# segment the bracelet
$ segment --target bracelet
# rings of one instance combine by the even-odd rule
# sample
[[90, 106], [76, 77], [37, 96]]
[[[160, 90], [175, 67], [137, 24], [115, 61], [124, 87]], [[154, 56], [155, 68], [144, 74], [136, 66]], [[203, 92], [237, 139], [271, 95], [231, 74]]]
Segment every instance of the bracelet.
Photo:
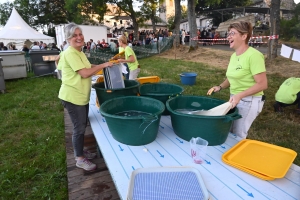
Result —
[[221, 91], [223, 89], [221, 85], [219, 85], [220, 89], [219, 91]]

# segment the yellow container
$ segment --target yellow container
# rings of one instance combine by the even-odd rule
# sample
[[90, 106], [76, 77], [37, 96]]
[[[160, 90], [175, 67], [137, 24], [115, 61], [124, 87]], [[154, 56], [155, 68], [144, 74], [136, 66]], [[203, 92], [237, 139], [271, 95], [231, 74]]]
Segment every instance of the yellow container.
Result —
[[160, 81], [160, 78], [157, 76], [149, 76], [147, 77], [141, 77], [136, 79], [140, 84], [149, 83], [156, 83]]
[[283, 178], [293, 162], [297, 154], [296, 152], [290, 149], [285, 148], [278, 146], [262, 142], [253, 140], [246, 139], [241, 141], [229, 150], [222, 156], [222, 160], [227, 163], [231, 163], [232, 165], [237, 166], [241, 169], [242, 167], [247, 173], [250, 170], [262, 175], [274, 178]]
[[97, 73], [96, 75], [103, 75], [103, 70], [102, 70], [98, 72]]

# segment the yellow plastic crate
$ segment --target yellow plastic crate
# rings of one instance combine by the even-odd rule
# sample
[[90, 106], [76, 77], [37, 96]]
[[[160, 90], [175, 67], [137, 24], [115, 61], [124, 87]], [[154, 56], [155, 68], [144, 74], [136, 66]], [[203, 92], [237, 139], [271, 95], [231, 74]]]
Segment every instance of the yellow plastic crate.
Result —
[[140, 84], [149, 83], [156, 83], [160, 81], [160, 78], [157, 76], [149, 76], [147, 77], [141, 77], [136, 79]]

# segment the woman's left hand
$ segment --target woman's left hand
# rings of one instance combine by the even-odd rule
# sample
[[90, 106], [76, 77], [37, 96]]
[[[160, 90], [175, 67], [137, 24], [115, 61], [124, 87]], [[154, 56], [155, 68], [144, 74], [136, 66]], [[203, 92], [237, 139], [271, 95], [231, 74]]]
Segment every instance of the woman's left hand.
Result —
[[236, 106], [240, 101], [242, 99], [238, 94], [236, 95], [231, 96], [229, 102], [232, 103], [232, 108], [236, 107]]

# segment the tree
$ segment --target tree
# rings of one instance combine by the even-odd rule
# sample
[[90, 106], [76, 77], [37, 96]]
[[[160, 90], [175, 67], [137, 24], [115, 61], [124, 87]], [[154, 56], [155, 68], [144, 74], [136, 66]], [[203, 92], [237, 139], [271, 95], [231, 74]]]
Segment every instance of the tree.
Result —
[[109, 3], [115, 4], [126, 14], [131, 17], [133, 23], [134, 31], [134, 38], [138, 38], [138, 28], [139, 30], [138, 20], [141, 16], [141, 12], [140, 11], [136, 11], [133, 9], [134, 1], [132, 0], [108, 0]]
[[[174, 14], [170, 16], [169, 16], [167, 20], [167, 26], [169, 30], [174, 30], [175, 26], [175, 16]], [[187, 13], [188, 13], [186, 8], [185, 6], [181, 6], [181, 19], [186, 19], [188, 15]]]
[[13, 6], [13, 3], [7, 2], [6, 3], [0, 4], [0, 25], [4, 26], [9, 18], [9, 17], [11, 14]]
[[142, 19], [147, 20], [151, 20], [154, 33], [156, 30], [156, 24], [161, 21], [159, 17], [157, 17], [156, 13], [159, 11], [163, 11], [166, 9], [159, 6], [159, 5], [163, 3], [163, 0], [144, 0], [144, 2], [142, 6], [141, 7], [141, 15], [143, 16]]
[[300, 4], [297, 4], [297, 5], [293, 11], [293, 15], [292, 19], [289, 20], [281, 19], [280, 24], [280, 37], [281, 39], [285, 39], [300, 38]]
[[[270, 22], [271, 20], [270, 34], [271, 36], [275, 36], [279, 35], [280, 27], [280, 0], [273, 0], [271, 1], [270, 14]], [[277, 57], [278, 38], [273, 38], [269, 40], [268, 45], [268, 59], [272, 59], [271, 60]]]
[[174, 29], [173, 34], [175, 34], [175, 37], [174, 44], [176, 47], [179, 46], [180, 42], [179, 39], [180, 41], [180, 35], [179, 37], [180, 32], [180, 28], [181, 14], [181, 3], [180, 5], [181, 0], [174, 0], [175, 6], [175, 14], [174, 25]]
[[192, 50], [198, 47], [197, 42], [197, 40], [193, 40], [197, 35], [196, 15], [195, 11], [196, 1], [197, 0], [188, 0], [188, 18], [190, 33], [190, 43], [189, 41], [190, 50]]
[[66, 12], [64, 8], [64, 0], [16, 0], [12, 3], [8, 3], [1, 4], [0, 9], [1, 16], [0, 17], [0, 24], [5, 25], [9, 17], [13, 7], [14, 7], [25, 22], [31, 27], [37, 30], [43, 29], [46, 27], [46, 35], [48, 32], [52, 32], [51, 36], [55, 36], [54, 29], [54, 24], [67, 23], [67, 17]]
[[93, 19], [96, 19], [99, 23], [103, 23], [104, 16], [107, 11], [107, 9], [106, 0], [66, 0], [66, 6], [65, 6], [69, 14], [70, 13], [72, 13], [67, 16], [68, 21], [71, 21], [78, 24], [99, 24]]
[[38, 9], [37, 18], [34, 23], [42, 29], [47, 31], [44, 31], [50, 36], [54, 37], [56, 36], [55, 31], [55, 25], [60, 24], [64, 24], [68, 22], [67, 19], [67, 13], [65, 9], [65, 4], [64, 0], [41, 0], [40, 2], [39, 0]]

